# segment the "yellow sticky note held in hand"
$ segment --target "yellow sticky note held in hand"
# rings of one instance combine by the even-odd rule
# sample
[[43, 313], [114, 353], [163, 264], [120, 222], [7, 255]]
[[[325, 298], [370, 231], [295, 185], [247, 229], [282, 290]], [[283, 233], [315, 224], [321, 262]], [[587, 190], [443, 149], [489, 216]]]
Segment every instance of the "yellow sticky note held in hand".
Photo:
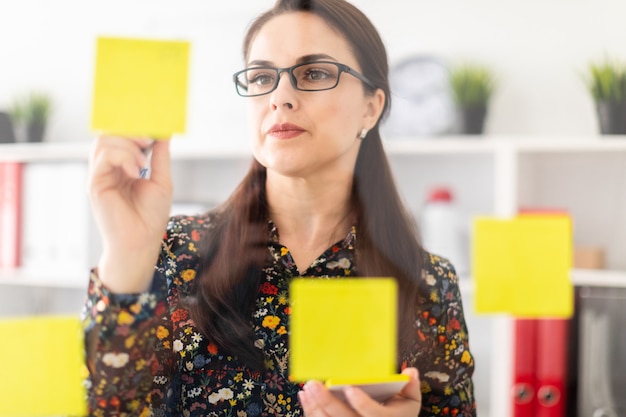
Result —
[[291, 314], [290, 321], [290, 347], [291, 353], [289, 370], [291, 378], [297, 381], [313, 379], [324, 381], [335, 380], [343, 384], [396, 381], [397, 323], [397, 285], [394, 279], [388, 278], [329, 279], [309, 278], [296, 278], [290, 285]]
[[105, 37], [99, 37], [97, 43], [92, 114], [92, 129], [118, 135], [149, 137], [157, 139], [165, 139], [176, 133], [184, 133], [186, 124], [189, 54], [190, 44], [185, 41], [175, 41]]
[[86, 414], [86, 395], [83, 383], [87, 372], [84, 361], [82, 328], [79, 317], [67, 316], [37, 316], [39, 317], [7, 319], [0, 321], [0, 332], [3, 336], [3, 341], [0, 345], [0, 417], [52, 416], [67, 415], [81, 416]]
[[570, 317], [573, 311], [573, 288], [570, 278], [570, 272], [572, 265], [572, 226], [570, 217], [566, 215], [545, 214], [518, 215], [513, 219], [482, 218], [474, 219], [472, 273], [476, 283], [475, 298], [475, 310], [479, 313], [507, 313], [519, 317]]

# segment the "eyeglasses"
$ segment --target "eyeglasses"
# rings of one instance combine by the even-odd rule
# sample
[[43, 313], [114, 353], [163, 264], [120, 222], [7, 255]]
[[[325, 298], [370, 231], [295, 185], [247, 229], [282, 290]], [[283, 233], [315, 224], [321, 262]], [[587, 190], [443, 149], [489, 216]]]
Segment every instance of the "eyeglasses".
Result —
[[333, 89], [338, 85], [341, 74], [345, 72], [357, 78], [372, 89], [376, 88], [372, 82], [355, 70], [346, 65], [328, 61], [319, 61], [315, 62], [304, 63], [285, 68], [278, 68], [263, 66], [244, 69], [234, 74], [233, 78], [238, 95], [245, 97], [253, 97], [268, 94], [275, 90], [278, 86], [281, 73], [287, 72], [294, 88], [301, 91], [320, 91]]

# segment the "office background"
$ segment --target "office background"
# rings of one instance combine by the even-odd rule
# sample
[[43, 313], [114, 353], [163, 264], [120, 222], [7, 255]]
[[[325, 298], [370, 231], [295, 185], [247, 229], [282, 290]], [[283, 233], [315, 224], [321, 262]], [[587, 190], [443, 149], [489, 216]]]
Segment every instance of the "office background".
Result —
[[[423, 0], [353, 0], [374, 21], [386, 44], [392, 66], [413, 55], [422, 54], [438, 57], [451, 64], [472, 60], [488, 66], [496, 73], [498, 84], [487, 119], [486, 134], [500, 139], [509, 136], [525, 139], [595, 139], [598, 129], [593, 102], [586, 89], [582, 76], [591, 61], [600, 61], [607, 57], [626, 61], [626, 26], [622, 23], [626, 12], [626, 3], [619, 0], [442, 0], [435, 2]], [[24, 0], [13, 2], [0, 0], [2, 6], [0, 32], [0, 110], [9, 106], [13, 98], [33, 90], [46, 91], [54, 99], [54, 110], [45, 138], [45, 142], [89, 142], [93, 136], [89, 124], [96, 35], [106, 35], [190, 40], [192, 44], [188, 133], [174, 144], [179, 148], [228, 149], [247, 147], [244, 103], [235, 93], [230, 74], [242, 67], [241, 40], [249, 21], [259, 12], [271, 6], [274, 0], [233, 0], [218, 2], [203, 0], [183, 0], [175, 3], [162, 0]], [[479, 406], [488, 411], [490, 375], [489, 359], [492, 334], [489, 319], [471, 316], [473, 342], [480, 368], [477, 374]], [[486, 177], [482, 164], [490, 158], [470, 158], [471, 170], [462, 168], [464, 155], [453, 155], [448, 158], [451, 176], [463, 177], [466, 172], [478, 174], [477, 184]], [[491, 193], [475, 188], [464, 192], [480, 194], [476, 196], [463, 195], [464, 200], [490, 201]], [[76, 295], [56, 291], [58, 305], [76, 301]], [[25, 300], [35, 305], [41, 301], [43, 291]], [[623, 267], [625, 262], [614, 256], [613, 266]], [[426, 167], [433, 157], [419, 159]], [[604, 225], [612, 216], [599, 216]], [[498, 410], [503, 407], [496, 403], [491, 409]], [[623, 192], [617, 196], [624, 202]], [[566, 173], [572, 172], [566, 163]], [[469, 299], [466, 308], [471, 311]]]

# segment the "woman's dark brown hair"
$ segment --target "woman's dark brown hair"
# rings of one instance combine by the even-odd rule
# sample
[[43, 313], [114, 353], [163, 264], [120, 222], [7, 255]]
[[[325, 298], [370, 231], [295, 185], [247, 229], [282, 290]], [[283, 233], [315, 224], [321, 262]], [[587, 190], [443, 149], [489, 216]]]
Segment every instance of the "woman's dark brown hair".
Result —
[[[249, 172], [229, 199], [222, 206], [214, 233], [207, 234], [202, 246], [200, 276], [195, 300], [191, 305], [192, 315], [201, 331], [226, 351], [252, 367], [259, 369], [263, 367], [262, 351], [254, 347], [254, 333], [250, 323], [250, 315], [255, 305], [262, 267], [266, 259], [268, 233], [267, 218], [268, 211], [265, 192], [266, 170], [255, 160]], [[361, 276], [392, 276], [397, 278], [400, 290], [399, 325], [399, 355], [406, 353], [414, 334], [413, 325], [421, 271], [422, 251], [411, 215], [406, 210], [397, 191], [389, 164], [383, 148], [379, 131], [380, 119], [363, 140], [356, 163], [352, 194], [353, 209], [357, 217], [357, 237], [355, 247], [357, 273]], [[250, 45], [264, 24], [276, 16], [292, 12], [306, 12], [316, 14], [346, 39], [351, 46], [362, 72], [374, 85], [385, 93], [384, 117], [390, 107], [390, 94], [386, 51], [379, 34], [367, 17], [351, 4], [343, 0], [278, 0], [272, 9], [258, 17], [250, 26], [243, 44], [243, 55], [247, 58]]]

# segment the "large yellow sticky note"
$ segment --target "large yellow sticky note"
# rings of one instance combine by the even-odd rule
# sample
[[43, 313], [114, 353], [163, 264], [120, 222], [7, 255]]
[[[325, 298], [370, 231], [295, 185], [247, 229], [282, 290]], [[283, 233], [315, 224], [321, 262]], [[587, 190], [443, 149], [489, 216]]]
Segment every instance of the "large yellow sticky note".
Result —
[[186, 124], [189, 54], [190, 42], [180, 41], [100, 37], [97, 41], [92, 113], [92, 129], [113, 134], [149, 137], [157, 139], [167, 138], [176, 133], [184, 133]]
[[521, 215], [511, 219], [479, 218], [474, 220], [472, 262], [472, 274], [475, 280], [474, 306], [477, 313], [507, 313], [520, 317], [570, 317], [573, 311], [573, 287], [569, 276], [572, 265], [572, 228], [571, 219], [566, 215]]
[[362, 383], [372, 381], [393, 381], [397, 362], [396, 356], [397, 348], [397, 284], [393, 278], [344, 278], [338, 279], [298, 278], [293, 280], [290, 289], [291, 311], [290, 326], [290, 345], [291, 353], [289, 369], [290, 377], [297, 382], [313, 379], [324, 381], [334, 379], [343, 382]]
[[86, 396], [83, 383], [86, 375], [82, 337], [81, 323], [78, 317], [62, 316], [38, 316], [40, 317], [10, 319], [0, 321], [0, 333], [4, 340], [0, 345], [0, 417], [53, 416], [66, 415], [81, 416], [86, 415]]

